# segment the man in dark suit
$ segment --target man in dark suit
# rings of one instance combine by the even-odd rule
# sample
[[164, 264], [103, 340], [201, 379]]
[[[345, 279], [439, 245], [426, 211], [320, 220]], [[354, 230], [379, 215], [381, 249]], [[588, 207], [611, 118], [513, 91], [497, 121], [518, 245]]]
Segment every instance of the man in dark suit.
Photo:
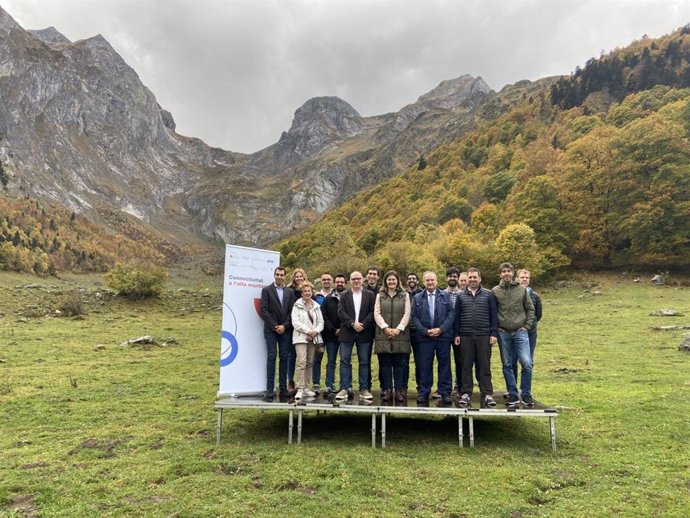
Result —
[[345, 292], [340, 298], [338, 309], [338, 316], [341, 322], [339, 335], [341, 364], [340, 369], [340, 390], [335, 399], [348, 399], [353, 396], [352, 387], [352, 369], [351, 360], [353, 345], [356, 343], [359, 368], [359, 385], [360, 399], [367, 400], [373, 399], [370, 389], [370, 359], [375, 327], [374, 318], [375, 294], [369, 290], [362, 287], [363, 276], [360, 272], [356, 271], [350, 274], [351, 289]]
[[334, 279], [335, 288], [329, 296], [325, 297], [324, 302], [321, 306], [322, 314], [324, 318], [324, 329], [321, 334], [324, 342], [327, 356], [326, 377], [326, 393], [330, 395], [335, 395], [335, 371], [339, 346], [340, 322], [338, 315], [339, 300], [346, 290], [346, 278], [344, 274], [337, 274]]
[[292, 289], [285, 287], [286, 269], [279, 266], [274, 271], [274, 283], [262, 288], [260, 309], [262, 318], [264, 322], [264, 334], [267, 350], [267, 381], [265, 399], [273, 400], [274, 394], [276, 357], [279, 357], [279, 395], [281, 399], [287, 398], [287, 366], [289, 354], [294, 354], [294, 347], [292, 341], [291, 311], [295, 301], [295, 295]]
[[433, 381], [433, 364], [435, 355], [438, 363], [438, 391], [444, 404], [450, 404], [452, 400], [450, 395], [452, 382], [450, 362], [450, 350], [453, 339], [454, 315], [454, 308], [448, 293], [437, 288], [437, 277], [434, 272], [428, 271], [422, 276], [425, 287], [424, 291], [414, 296], [412, 307], [412, 319], [418, 341], [420, 365], [420, 377], [418, 397], [417, 402], [422, 403], [428, 403]]

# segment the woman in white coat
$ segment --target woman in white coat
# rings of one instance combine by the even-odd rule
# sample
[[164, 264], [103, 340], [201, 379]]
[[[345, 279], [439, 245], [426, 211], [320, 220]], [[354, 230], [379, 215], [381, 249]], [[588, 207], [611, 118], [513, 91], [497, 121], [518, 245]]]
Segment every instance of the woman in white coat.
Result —
[[313, 360], [315, 355], [316, 347], [323, 343], [320, 334], [324, 327], [323, 317], [318, 303], [312, 299], [313, 291], [313, 286], [310, 282], [306, 281], [299, 286], [301, 296], [295, 303], [292, 310], [293, 340], [296, 352], [296, 365], [295, 374], [298, 391], [294, 399], [302, 399], [306, 397], [315, 397], [315, 393], [308, 388], [311, 383]]

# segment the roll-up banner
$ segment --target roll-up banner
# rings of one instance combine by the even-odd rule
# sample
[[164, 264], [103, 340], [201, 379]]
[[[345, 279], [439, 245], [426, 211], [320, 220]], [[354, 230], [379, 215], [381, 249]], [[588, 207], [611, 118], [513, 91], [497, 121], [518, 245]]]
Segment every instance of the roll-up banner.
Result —
[[266, 388], [266, 367], [267, 355], [263, 332], [263, 322], [260, 316], [260, 305], [261, 289], [272, 282], [274, 269], [280, 264], [280, 256], [279, 252], [230, 245], [226, 244], [220, 362], [220, 380], [218, 396], [236, 396], [262, 394]]

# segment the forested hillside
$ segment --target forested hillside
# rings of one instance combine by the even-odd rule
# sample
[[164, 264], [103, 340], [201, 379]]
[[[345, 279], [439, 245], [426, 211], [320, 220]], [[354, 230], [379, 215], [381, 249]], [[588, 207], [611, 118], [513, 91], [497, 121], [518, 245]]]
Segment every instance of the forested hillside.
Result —
[[101, 210], [101, 219], [107, 219], [110, 228], [117, 228], [119, 232], [106, 231], [104, 226], [96, 225], [85, 218], [59, 206], [44, 203], [28, 198], [18, 200], [0, 196], [0, 270], [11, 270], [46, 275], [62, 271], [85, 272], [95, 271], [100, 272], [106, 271], [117, 262], [139, 261], [148, 264], [162, 264], [176, 257], [180, 252], [178, 248], [158, 238], [123, 214]]
[[[395, 266], [402, 270], [440, 269], [448, 265], [471, 266], [494, 270], [501, 260], [510, 260], [539, 274], [570, 264], [583, 268], [681, 269], [690, 265], [690, 89], [664, 85], [649, 85], [639, 77], [647, 61], [657, 63], [661, 56], [675, 67], [663, 77], [690, 78], [690, 31], [685, 28], [658, 40], [643, 40], [589, 64], [544, 94], [526, 99], [524, 103], [496, 121], [452, 143], [439, 147], [416, 167], [357, 196], [307, 230], [279, 244], [288, 264], [342, 271], [362, 264], [364, 256], [384, 268]], [[618, 69], [625, 84], [636, 90], [615, 103], [607, 85], [597, 91], [592, 83], [576, 95], [579, 105], [565, 109], [568, 88], [577, 86], [611, 58], [626, 59], [630, 66]]]

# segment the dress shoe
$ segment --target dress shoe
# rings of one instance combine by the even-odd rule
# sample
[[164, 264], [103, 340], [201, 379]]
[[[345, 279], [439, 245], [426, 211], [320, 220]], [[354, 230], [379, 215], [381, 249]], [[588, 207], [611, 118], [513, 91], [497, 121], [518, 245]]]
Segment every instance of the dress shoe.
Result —
[[399, 390], [396, 390], [395, 393], [395, 400], [400, 403], [405, 401], [406, 399], [407, 398], [403, 395], [403, 391]]
[[385, 389], [381, 397], [381, 400], [384, 402], [390, 402], [392, 399], [392, 390], [390, 389]]

